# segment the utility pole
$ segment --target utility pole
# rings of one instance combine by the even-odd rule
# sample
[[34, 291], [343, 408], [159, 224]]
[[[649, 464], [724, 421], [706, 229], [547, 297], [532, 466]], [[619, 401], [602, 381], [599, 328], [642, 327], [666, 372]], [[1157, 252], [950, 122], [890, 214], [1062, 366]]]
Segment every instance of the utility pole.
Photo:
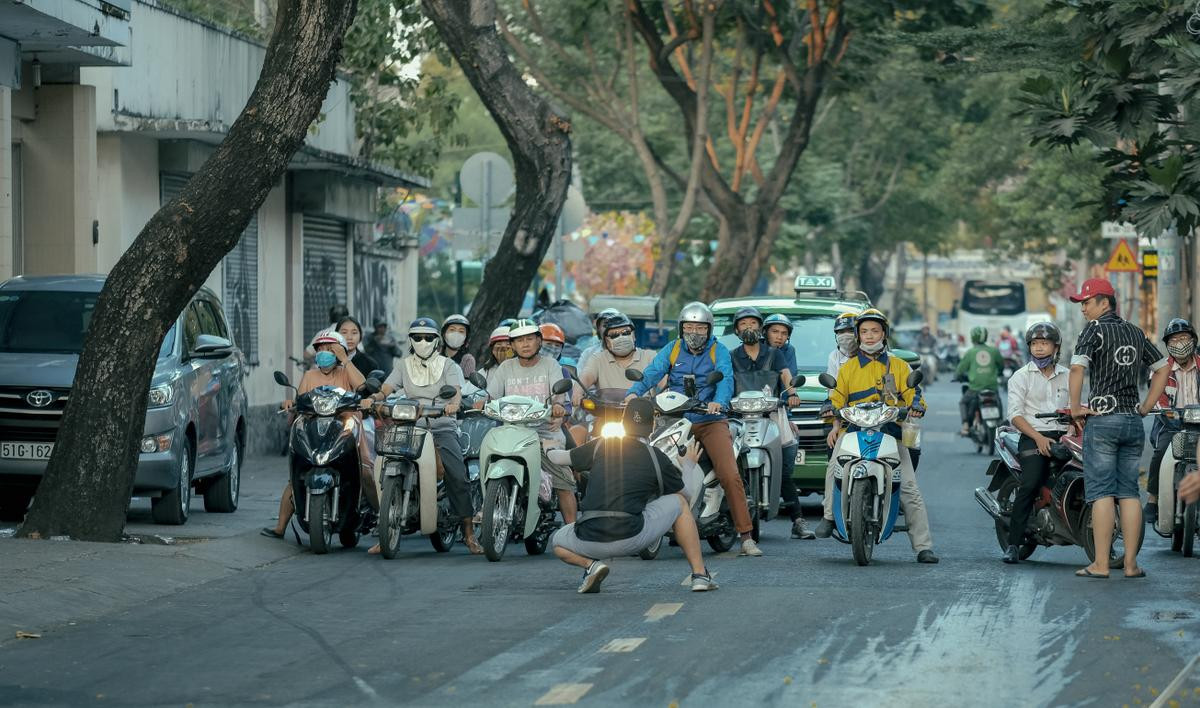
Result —
[[1156, 241], [1158, 256], [1158, 278], [1157, 309], [1159, 325], [1178, 315], [1181, 303], [1180, 288], [1181, 241], [1173, 224], [1161, 234]]

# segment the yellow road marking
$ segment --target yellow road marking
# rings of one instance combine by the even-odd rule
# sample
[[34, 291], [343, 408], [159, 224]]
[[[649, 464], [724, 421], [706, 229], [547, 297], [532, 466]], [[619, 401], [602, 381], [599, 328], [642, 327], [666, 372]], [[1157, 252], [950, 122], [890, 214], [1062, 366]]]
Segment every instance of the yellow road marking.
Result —
[[679, 611], [682, 607], [684, 603], [659, 603], [654, 605], [645, 613], [646, 621], [651, 622], [659, 620], [665, 617], [673, 615]]
[[559, 705], [574, 704], [592, 688], [593, 684], [589, 683], [562, 683], [555, 685], [545, 694], [536, 701], [534, 705]]
[[645, 642], [647, 638], [641, 637], [639, 638], [620, 638], [611, 640], [598, 651], [601, 653], [619, 653], [632, 652]]

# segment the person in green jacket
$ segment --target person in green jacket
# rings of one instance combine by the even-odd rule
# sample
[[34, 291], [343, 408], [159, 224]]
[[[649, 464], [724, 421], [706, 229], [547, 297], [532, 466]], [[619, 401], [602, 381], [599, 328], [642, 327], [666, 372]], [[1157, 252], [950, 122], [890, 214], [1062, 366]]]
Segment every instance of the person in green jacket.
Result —
[[962, 422], [961, 435], [967, 436], [978, 405], [978, 393], [984, 390], [998, 391], [1003, 365], [1003, 358], [996, 347], [987, 344], [987, 329], [981, 326], [973, 328], [970, 335], [973, 346], [966, 351], [961, 358], [956, 371], [956, 380], [965, 381], [960, 407]]

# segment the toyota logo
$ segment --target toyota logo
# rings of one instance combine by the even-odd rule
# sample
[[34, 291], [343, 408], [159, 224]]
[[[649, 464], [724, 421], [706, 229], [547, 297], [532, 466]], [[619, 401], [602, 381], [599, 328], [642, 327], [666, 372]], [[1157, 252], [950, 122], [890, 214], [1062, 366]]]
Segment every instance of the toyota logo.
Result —
[[54, 400], [54, 396], [50, 391], [44, 390], [34, 390], [27, 394], [26, 400], [29, 405], [36, 408], [43, 408], [51, 404]]

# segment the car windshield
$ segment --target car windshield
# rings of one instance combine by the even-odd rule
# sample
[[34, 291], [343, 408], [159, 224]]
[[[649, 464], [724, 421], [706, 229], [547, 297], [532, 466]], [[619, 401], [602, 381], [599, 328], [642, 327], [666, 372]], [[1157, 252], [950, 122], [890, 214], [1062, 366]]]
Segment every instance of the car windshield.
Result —
[[[836, 347], [833, 331], [833, 324], [837, 313], [807, 315], [788, 315], [793, 325], [793, 331], [790, 342], [796, 353], [799, 371], [824, 371], [827, 365], [829, 353]], [[731, 316], [716, 316], [715, 321], [718, 332], [722, 333], [721, 342], [731, 349], [740, 345], [740, 340], [732, 332]], [[764, 309], [763, 315], [772, 314]]]
[[34, 353], [39, 352], [78, 354], [82, 351], [83, 343], [99, 294], [91, 292], [70, 292], [38, 291], [10, 292], [0, 293], [0, 352]]

